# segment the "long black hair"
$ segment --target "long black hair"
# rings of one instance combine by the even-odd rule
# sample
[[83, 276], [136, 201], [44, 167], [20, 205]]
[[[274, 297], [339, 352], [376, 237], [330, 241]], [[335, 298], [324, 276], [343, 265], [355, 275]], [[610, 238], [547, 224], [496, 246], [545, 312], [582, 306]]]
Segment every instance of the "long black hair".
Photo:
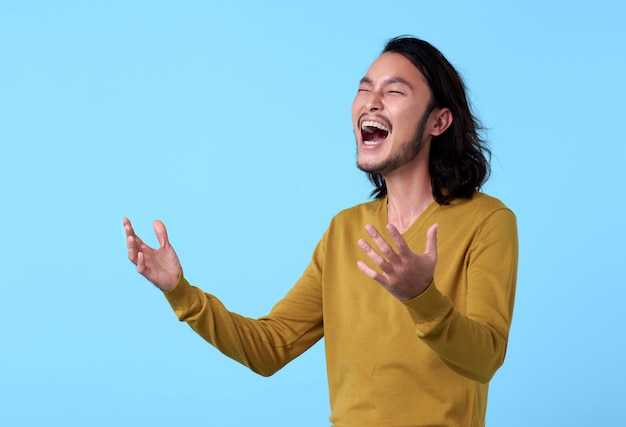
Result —
[[[427, 42], [413, 37], [401, 36], [392, 39], [387, 43], [382, 53], [391, 52], [401, 54], [415, 65], [425, 78], [431, 90], [435, 107], [447, 108], [451, 111], [453, 118], [452, 124], [445, 132], [432, 138], [430, 150], [429, 168], [434, 199], [440, 204], [445, 205], [455, 198], [471, 198], [473, 193], [485, 183], [490, 173], [489, 160], [491, 153], [484, 139], [479, 134], [482, 128], [477, 118], [473, 115], [467, 99], [465, 85], [460, 75], [438, 49]], [[386, 183], [381, 175], [368, 173], [368, 178], [375, 188], [370, 195], [378, 199], [385, 197], [387, 193]]]

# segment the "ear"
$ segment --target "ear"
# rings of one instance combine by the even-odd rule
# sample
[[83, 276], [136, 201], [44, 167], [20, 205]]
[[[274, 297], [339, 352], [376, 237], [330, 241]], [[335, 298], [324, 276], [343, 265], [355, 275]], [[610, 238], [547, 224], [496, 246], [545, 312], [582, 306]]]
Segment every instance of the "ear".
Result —
[[430, 132], [432, 136], [438, 136], [445, 132], [449, 128], [453, 121], [453, 116], [451, 112], [448, 108], [442, 108], [440, 109], [436, 109], [433, 113], [432, 121], [433, 119], [434, 121]]

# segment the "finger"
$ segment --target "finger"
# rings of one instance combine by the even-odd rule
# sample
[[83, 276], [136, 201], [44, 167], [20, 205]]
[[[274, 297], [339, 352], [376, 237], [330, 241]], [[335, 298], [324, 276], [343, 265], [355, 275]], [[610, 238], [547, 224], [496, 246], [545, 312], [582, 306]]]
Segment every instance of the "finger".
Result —
[[122, 220], [126, 236], [134, 235], [135, 233], [131, 223], [129, 219], [125, 217], [123, 217]]
[[128, 257], [130, 261], [136, 264], [137, 262], [138, 246], [137, 237], [135, 233], [131, 223], [129, 219], [123, 216], [122, 220], [125, 232], [127, 245]]
[[380, 267], [383, 272], [389, 273], [392, 269], [391, 264], [382, 256], [371, 247], [368, 242], [363, 239], [359, 239], [358, 244], [359, 246], [366, 254], [378, 267]]
[[155, 232], [157, 239], [159, 242], [161, 248], [162, 248], [169, 245], [169, 242], [166, 228], [162, 221], [158, 220], [154, 220], [156, 221], [153, 221], [153, 228]]
[[[127, 218], [123, 218], [123, 222], [127, 239], [127, 244], [128, 244], [132, 241], [137, 247], [144, 246], [145, 246], [144, 242], [137, 236], [130, 222]], [[132, 240], [130, 239], [132, 236]]]
[[146, 267], [144, 254], [142, 252], [138, 252], [137, 257], [137, 262], [136, 264], [137, 268], [137, 272], [143, 275], [145, 273], [147, 269]]
[[374, 280], [378, 281], [382, 280], [382, 278], [380, 274], [368, 266], [368, 265], [361, 261], [358, 261], [357, 264], [358, 268], [369, 277]]
[[369, 224], [364, 228], [368, 234], [376, 244], [379, 250], [389, 261], [394, 261], [392, 260], [398, 256], [394, 250], [376, 228]]
[[438, 223], [432, 225], [429, 229], [427, 233], [426, 245], [424, 254], [432, 255], [436, 258], [438, 254], [437, 251], [437, 243]]
[[127, 244], [130, 246], [131, 243], [138, 247], [145, 246], [144, 242], [137, 236], [130, 222], [126, 219], [124, 222], [125, 233], [127, 238]]
[[133, 235], [129, 235], [128, 237], [127, 235], [127, 243], [128, 257], [132, 262], [136, 264], [137, 263], [138, 247], [136, 243], [135, 238]]
[[412, 254], [412, 252], [402, 235], [396, 227], [391, 224], [387, 224], [386, 228], [392, 238], [392, 239], [398, 250], [398, 253], [402, 255]]

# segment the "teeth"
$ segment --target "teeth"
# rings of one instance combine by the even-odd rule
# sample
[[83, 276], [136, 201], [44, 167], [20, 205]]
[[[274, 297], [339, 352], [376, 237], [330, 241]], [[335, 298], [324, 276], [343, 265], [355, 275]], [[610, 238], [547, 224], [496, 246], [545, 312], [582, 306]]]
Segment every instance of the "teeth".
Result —
[[372, 133], [368, 128], [369, 128], [373, 127], [384, 131], [389, 132], [389, 129], [385, 126], [380, 123], [373, 121], [363, 121], [361, 125], [361, 129], [367, 132]]
[[373, 145], [377, 145], [381, 143], [378, 141], [363, 141], [364, 145], [372, 146]]

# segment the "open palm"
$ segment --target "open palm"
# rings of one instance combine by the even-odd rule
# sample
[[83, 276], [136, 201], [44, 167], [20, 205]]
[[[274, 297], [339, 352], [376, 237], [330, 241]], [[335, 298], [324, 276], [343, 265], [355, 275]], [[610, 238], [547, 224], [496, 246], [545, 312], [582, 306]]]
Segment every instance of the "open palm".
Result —
[[181, 271], [181, 266], [176, 253], [169, 242], [165, 225], [160, 221], [156, 219], [153, 223], [153, 227], [160, 246], [157, 250], [145, 244], [136, 234], [130, 222], [126, 217], [122, 219], [126, 236], [128, 251], [128, 257], [137, 267], [137, 271], [156, 286], [164, 291], [169, 291], [175, 287]]

